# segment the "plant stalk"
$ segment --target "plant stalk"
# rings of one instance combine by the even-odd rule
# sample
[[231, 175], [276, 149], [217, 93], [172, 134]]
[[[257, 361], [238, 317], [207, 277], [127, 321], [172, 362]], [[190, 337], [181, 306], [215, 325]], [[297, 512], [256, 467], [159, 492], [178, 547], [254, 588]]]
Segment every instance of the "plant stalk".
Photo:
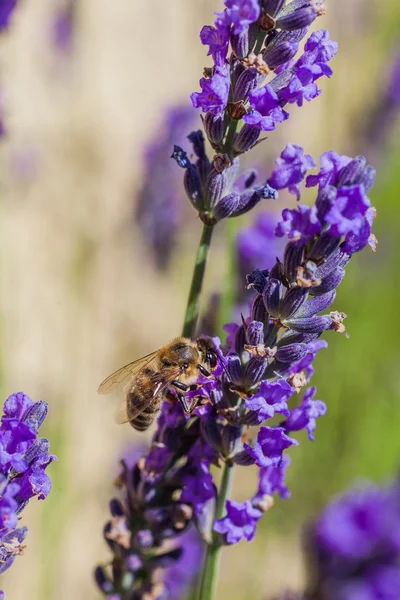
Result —
[[[213, 600], [215, 593], [220, 562], [221, 548], [219, 534], [213, 531], [212, 540], [207, 549], [204, 567], [203, 569], [198, 600]], [[230, 494], [233, 478], [234, 466], [229, 466], [225, 463], [223, 471], [220, 489], [219, 491], [214, 521], [220, 519], [224, 516], [225, 506], [226, 500]]]
[[229, 157], [231, 160], [233, 157], [233, 149], [232, 149], [234, 137], [236, 133], [239, 124], [239, 120], [234, 119], [232, 118], [228, 127], [224, 147], [224, 151]]
[[221, 338], [224, 334], [223, 326], [231, 322], [233, 317], [233, 310], [236, 302], [237, 294], [237, 286], [238, 260], [236, 243], [238, 230], [238, 219], [233, 218], [227, 219], [226, 230], [227, 266], [224, 278], [223, 289], [219, 312], [218, 325], [218, 334]]
[[203, 225], [203, 229], [197, 253], [196, 261], [189, 294], [184, 322], [182, 334], [185, 337], [194, 337], [199, 311], [200, 299], [203, 283], [206, 265], [209, 252], [213, 229], [213, 226]]

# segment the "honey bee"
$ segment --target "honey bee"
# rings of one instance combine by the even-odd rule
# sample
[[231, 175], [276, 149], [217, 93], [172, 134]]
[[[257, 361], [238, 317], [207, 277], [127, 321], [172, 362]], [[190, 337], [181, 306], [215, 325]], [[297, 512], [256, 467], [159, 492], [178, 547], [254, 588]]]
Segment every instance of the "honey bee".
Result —
[[170, 387], [174, 388], [185, 412], [190, 413], [194, 410], [194, 406], [189, 406], [184, 396], [184, 392], [197, 389], [199, 373], [206, 377], [211, 377], [218, 364], [218, 356], [214, 342], [206, 336], [201, 336], [194, 341], [180, 336], [158, 350], [133, 362], [128, 364], [107, 377], [99, 386], [98, 393], [103, 394], [108, 394], [122, 387], [126, 394], [123, 410], [117, 419], [119, 423], [130, 423], [137, 431], [144, 431], [151, 425], [160, 409], [164, 395]]

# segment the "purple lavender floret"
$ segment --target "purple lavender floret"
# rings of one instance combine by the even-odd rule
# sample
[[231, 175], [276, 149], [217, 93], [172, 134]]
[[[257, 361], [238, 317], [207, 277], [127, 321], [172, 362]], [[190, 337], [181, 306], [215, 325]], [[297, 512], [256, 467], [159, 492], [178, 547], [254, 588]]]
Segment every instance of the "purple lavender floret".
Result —
[[217, 23], [216, 27], [208, 26], [203, 27], [200, 33], [200, 38], [203, 45], [209, 45], [209, 50], [208, 55], [212, 56], [215, 64], [221, 66], [225, 64], [229, 43], [229, 26]]
[[310, 593], [322, 600], [366, 598], [385, 600], [394, 600], [398, 598], [400, 587], [400, 484], [396, 482], [390, 486], [382, 488], [372, 485], [355, 489], [332, 501], [315, 522], [308, 527], [304, 541], [308, 559], [311, 567], [309, 586], [305, 596]]
[[285, 434], [285, 429], [281, 427], [271, 427], [265, 426], [260, 429], [257, 438], [257, 442], [252, 446], [248, 444], [244, 444], [244, 448], [258, 467], [267, 467], [279, 465], [282, 459], [282, 455], [283, 451], [293, 445], [298, 445], [298, 442]]
[[261, 468], [259, 472], [259, 482], [258, 491], [251, 501], [256, 505], [265, 500], [265, 497], [269, 497], [278, 492], [282, 499], [286, 499], [290, 497], [290, 492], [285, 482], [286, 471], [290, 464], [290, 457], [287, 455], [283, 455], [281, 461], [276, 465]]
[[301, 405], [293, 409], [290, 414], [288, 419], [284, 422], [284, 427], [287, 432], [306, 429], [310, 440], [315, 442], [314, 433], [316, 426], [316, 419], [324, 415], [327, 409], [325, 404], [321, 401], [312, 399], [316, 391], [316, 387], [312, 387], [307, 389], [303, 397]]
[[20, 392], [10, 396], [5, 402], [0, 427], [0, 573], [6, 571], [13, 563], [16, 557], [24, 551], [23, 542], [28, 531], [26, 527], [18, 527], [19, 515], [30, 499], [36, 496], [40, 500], [45, 499], [51, 490], [51, 480], [45, 472], [48, 465], [57, 458], [49, 453], [49, 442], [44, 438], [37, 438], [38, 431], [47, 414], [47, 403], [43, 401], [34, 402], [26, 395]]
[[278, 190], [287, 188], [289, 192], [295, 194], [298, 201], [300, 197], [299, 183], [303, 181], [305, 174], [311, 169], [316, 167], [316, 163], [311, 155], [305, 155], [302, 147], [295, 144], [290, 144], [284, 149], [276, 163], [277, 165], [268, 181], [271, 186]]
[[306, 241], [313, 238], [313, 236], [320, 234], [321, 230], [321, 225], [318, 219], [316, 206], [309, 207], [300, 203], [296, 209], [285, 209], [282, 213], [282, 221], [277, 224], [276, 231], [276, 235], [279, 237], [283, 237], [287, 235], [289, 239], [296, 240], [302, 239]]
[[195, 92], [191, 95], [192, 103], [195, 108], [201, 108], [203, 112], [216, 116], [220, 116], [224, 111], [228, 101], [229, 91], [229, 73], [227, 67], [223, 66], [216, 66], [212, 75], [208, 78], [204, 77], [200, 80], [201, 92]]
[[256, 525], [262, 515], [262, 511], [254, 507], [249, 499], [243, 504], [227, 499], [226, 506], [227, 514], [223, 519], [215, 521], [214, 528], [215, 531], [225, 536], [225, 540], [227, 544], [236, 544], [243, 538], [250, 542], [254, 538], [256, 531]]
[[268, 85], [252, 91], [249, 95], [250, 112], [243, 116], [243, 121], [248, 125], [264, 131], [271, 131], [275, 129], [275, 123], [279, 123], [285, 121], [289, 116], [287, 112], [282, 110], [277, 93]]
[[217, 13], [217, 25], [232, 26], [232, 32], [237, 35], [246, 31], [250, 25], [256, 21], [260, 14], [260, 6], [258, 0], [225, 0], [226, 9], [221, 13]]
[[315, 83], [320, 77], [325, 76], [330, 78], [332, 74], [332, 70], [327, 64], [337, 53], [337, 43], [330, 40], [328, 31], [324, 30], [320, 30], [313, 33], [305, 44], [304, 53], [293, 65], [288, 65], [287, 69], [280, 68], [277, 76], [272, 82], [272, 86], [277, 92], [280, 98], [283, 103], [295, 103], [299, 106], [302, 106], [304, 100], [309, 102], [320, 95], [321, 91]]
[[258, 423], [262, 423], [273, 416], [278, 413], [289, 416], [289, 412], [287, 402], [294, 392], [293, 388], [284, 380], [279, 380], [271, 382], [267, 380], [261, 382], [259, 391], [254, 395], [245, 400], [244, 405], [250, 412], [254, 414], [255, 419]]

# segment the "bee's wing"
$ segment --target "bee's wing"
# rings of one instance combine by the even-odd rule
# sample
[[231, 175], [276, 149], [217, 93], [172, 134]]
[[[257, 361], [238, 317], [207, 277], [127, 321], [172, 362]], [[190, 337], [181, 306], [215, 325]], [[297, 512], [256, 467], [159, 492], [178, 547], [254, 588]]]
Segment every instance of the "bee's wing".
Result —
[[150, 365], [153, 361], [158, 351], [156, 351], [126, 365], [110, 375], [102, 382], [97, 390], [99, 394], [108, 394], [119, 389], [121, 389], [126, 385], [144, 368]]

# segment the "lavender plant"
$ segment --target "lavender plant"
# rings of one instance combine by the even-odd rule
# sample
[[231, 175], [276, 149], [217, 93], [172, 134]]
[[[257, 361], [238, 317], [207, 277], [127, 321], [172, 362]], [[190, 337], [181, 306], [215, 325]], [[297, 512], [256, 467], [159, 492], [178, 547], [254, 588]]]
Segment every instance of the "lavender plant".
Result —
[[49, 443], [47, 439], [38, 437], [38, 432], [47, 414], [48, 407], [45, 401], [34, 402], [26, 395], [21, 392], [12, 395], [6, 400], [0, 427], [0, 575], [10, 568], [17, 556], [23, 553], [25, 547], [23, 543], [28, 531], [27, 527], [18, 527], [20, 515], [30, 499], [36, 496], [40, 500], [45, 499], [51, 490], [51, 480], [45, 472], [47, 466], [57, 458], [49, 453]]
[[[277, 198], [277, 191], [286, 189], [299, 200], [304, 179], [308, 188], [316, 188], [314, 205], [284, 210], [275, 235], [287, 239], [282, 256], [247, 275], [247, 284], [254, 294], [250, 310], [240, 321], [226, 326], [229, 335], [223, 346], [214, 338], [220, 362], [213, 378], [199, 379], [200, 388], [187, 392], [187, 400], [199, 405], [190, 416], [185, 414], [171, 391], [167, 394], [149, 452], [131, 468], [122, 467], [122, 501], [111, 502], [112, 519], [105, 527], [105, 537], [113, 553], [111, 568], [98, 567], [95, 577], [100, 588], [111, 600], [129, 600], [139, 598], [171, 598], [166, 582], [160, 583], [158, 571], [185, 556], [185, 547], [176, 547], [174, 539], [195, 525], [208, 545], [199, 591], [199, 600], [213, 598], [221, 547], [253, 539], [259, 519], [273, 504], [273, 496], [289, 497], [284, 475], [291, 461], [285, 451], [299, 444], [292, 434], [304, 428], [313, 441], [317, 419], [327, 411], [324, 403], [315, 398], [316, 387], [309, 387], [315, 354], [328, 343], [319, 339], [324, 330], [345, 333], [343, 312], [328, 312], [353, 254], [376, 242], [370, 230], [375, 213], [367, 196], [376, 174], [363, 157], [350, 158], [331, 151], [322, 155], [318, 174], [308, 174], [317, 164], [299, 145], [289, 144], [282, 152], [270, 177], [262, 185], [254, 185], [254, 178], [248, 178], [243, 190], [236, 184], [240, 156], [258, 142], [262, 131], [270, 131], [290, 116], [285, 109], [290, 104], [301, 106], [321, 94], [315, 80], [333, 74], [327, 63], [336, 54], [337, 46], [323, 29], [309, 35], [300, 58], [295, 57], [311, 23], [324, 12], [323, 3], [313, 0], [296, 0], [286, 5], [285, 0], [225, 0], [225, 10], [217, 15], [215, 26], [202, 28], [201, 41], [208, 46], [214, 64], [200, 81], [201, 92], [192, 93], [192, 103], [203, 111], [204, 132], [215, 154], [210, 160], [202, 131], [194, 131], [188, 137], [193, 146], [194, 162], [180, 146], [174, 148], [173, 157], [184, 171], [184, 190], [204, 225], [193, 275], [183, 329], [183, 336], [195, 336], [203, 278], [213, 229], [219, 221], [246, 213], [262, 200]], [[229, 498], [234, 469], [253, 466], [258, 470], [258, 487], [243, 504]], [[268, 261], [269, 241], [260, 250]], [[218, 487], [215, 475], [218, 469], [222, 471]]]
[[317, 519], [306, 527], [304, 538], [304, 545], [309, 567], [307, 588], [303, 594], [286, 593], [279, 600], [288, 600], [294, 598], [301, 600], [397, 600], [400, 592], [400, 484], [396, 482], [388, 486], [380, 488], [373, 485], [356, 488], [332, 501]]

